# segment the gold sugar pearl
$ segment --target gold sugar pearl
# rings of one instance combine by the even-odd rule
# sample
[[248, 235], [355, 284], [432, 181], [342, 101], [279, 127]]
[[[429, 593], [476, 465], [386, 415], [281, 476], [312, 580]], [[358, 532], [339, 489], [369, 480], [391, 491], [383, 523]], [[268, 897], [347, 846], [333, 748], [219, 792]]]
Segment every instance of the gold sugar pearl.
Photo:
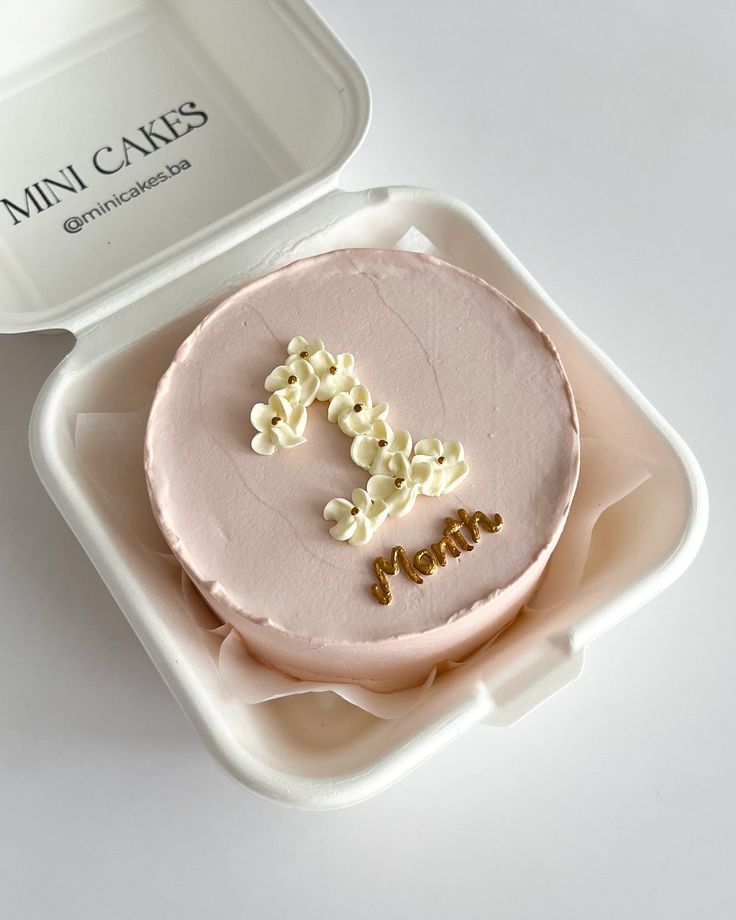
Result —
[[397, 489], [402, 487], [404, 483], [404, 478], [398, 477], [397, 477], [394, 481], [395, 486]]
[[288, 378], [288, 383], [292, 385], [297, 383], [298, 382], [298, 378], [294, 375], [290, 375]]
[[388, 441], [384, 439], [380, 439], [378, 442], [378, 446], [381, 448], [384, 448], [388, 446]]
[[337, 366], [333, 365], [329, 367], [329, 373], [334, 376], [337, 372]]
[[355, 515], [359, 514], [359, 510], [358, 508], [354, 506], [351, 510], [351, 515]]
[[443, 456], [439, 456], [437, 459], [437, 461], [440, 465], [445, 463], [446, 458]]
[[357, 403], [353, 406], [354, 412], [358, 413], [362, 411], [363, 409], [363, 404]]
[[309, 357], [309, 352], [305, 350], [299, 353], [300, 358], [305, 359]]
[[274, 426], [278, 424], [278, 423], [282, 421], [280, 417], [276, 416], [274, 416], [271, 420], [271, 424]]

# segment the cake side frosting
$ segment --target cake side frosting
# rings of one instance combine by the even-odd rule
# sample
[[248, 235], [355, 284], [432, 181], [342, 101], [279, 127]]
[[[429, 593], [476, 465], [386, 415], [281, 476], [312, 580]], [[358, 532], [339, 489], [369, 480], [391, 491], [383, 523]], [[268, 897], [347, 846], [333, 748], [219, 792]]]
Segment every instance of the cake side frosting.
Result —
[[[431, 257], [408, 253], [350, 249], [297, 262], [247, 286], [216, 309], [183, 344], [158, 389], [147, 431], [145, 464], [154, 513], [175, 554], [217, 614], [240, 629], [255, 655], [297, 676], [360, 681], [386, 689], [418, 682], [437, 660], [462, 657], [501, 628], [533, 592], [565, 521], [577, 478], [579, 450], [575, 406], [555, 348], [536, 323], [485, 282]], [[351, 352], [375, 402], [389, 402], [392, 425], [422, 439], [461, 440], [472, 472], [453, 494], [418, 501], [409, 516], [386, 521], [367, 546], [349, 546], [330, 538], [322, 513], [329, 500], [365, 487], [370, 475], [350, 461], [351, 440], [327, 418], [326, 405], [310, 404], [304, 444], [266, 458], [249, 448], [254, 431], [247, 422], [252, 405], [265, 400], [264, 380], [284, 362], [286, 344], [298, 333], [323, 340], [336, 353]], [[378, 605], [370, 587], [376, 582], [373, 561], [401, 544], [411, 556], [436, 542], [445, 522], [461, 509], [504, 518], [500, 533], [484, 533], [472, 547], [415, 583], [399, 573], [390, 577], [392, 604]]]

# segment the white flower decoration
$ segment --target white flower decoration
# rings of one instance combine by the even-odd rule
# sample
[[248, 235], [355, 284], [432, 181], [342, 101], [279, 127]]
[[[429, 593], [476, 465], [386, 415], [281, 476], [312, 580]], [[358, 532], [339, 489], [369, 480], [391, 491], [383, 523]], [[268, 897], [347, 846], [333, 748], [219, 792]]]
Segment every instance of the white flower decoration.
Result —
[[433, 473], [423, 485], [421, 490], [422, 494], [430, 496], [438, 496], [453, 491], [467, 475], [469, 471], [469, 466], [464, 460], [464, 452], [462, 444], [458, 441], [451, 441], [444, 444], [437, 438], [427, 438], [419, 441], [415, 446], [415, 458], [429, 462]]
[[333, 499], [324, 508], [324, 519], [337, 522], [330, 529], [330, 534], [336, 539], [357, 546], [366, 544], [372, 537], [375, 531], [383, 522], [388, 514], [388, 509], [383, 501], [373, 501], [366, 490], [358, 488], [352, 492], [352, 501], [340, 498]]
[[403, 453], [395, 453], [389, 462], [389, 475], [375, 475], [370, 478], [367, 485], [368, 494], [375, 500], [385, 502], [390, 517], [403, 517], [411, 511], [419, 494], [432, 475], [431, 463], [427, 459], [414, 457], [411, 461]]
[[320, 380], [311, 364], [304, 359], [298, 358], [291, 363], [279, 366], [270, 373], [265, 382], [265, 388], [270, 392], [275, 392], [287, 399], [290, 403], [308, 406], [315, 400], [320, 384]]
[[336, 394], [329, 403], [328, 418], [331, 422], [337, 422], [341, 430], [350, 437], [365, 434], [373, 434], [376, 423], [385, 419], [388, 413], [388, 404], [381, 403], [374, 407], [369, 391], [363, 386], [355, 386], [349, 392]]
[[423, 439], [412, 448], [412, 438], [408, 431], [392, 429], [387, 421], [388, 405], [382, 402], [374, 406], [368, 389], [361, 385], [355, 371], [355, 360], [352, 354], [334, 355], [326, 350], [322, 340], [297, 336], [289, 342], [286, 363], [272, 370], [264, 384], [272, 394], [267, 404], [260, 403], [252, 408], [251, 421], [257, 432], [251, 442], [253, 450], [260, 454], [269, 455], [282, 448], [291, 448], [306, 442], [304, 435], [308, 407], [316, 400], [329, 402], [328, 418], [353, 440], [350, 453], [354, 463], [371, 474], [366, 489], [355, 489], [350, 500], [335, 498], [324, 507], [324, 517], [335, 522], [329, 531], [335, 539], [357, 545], [366, 544], [387, 516], [402, 517], [411, 511], [419, 495], [437, 496], [453, 491], [470, 472], [461, 443], [457, 441], [443, 443], [435, 438]]
[[359, 384], [359, 380], [354, 371], [355, 365], [354, 356], [348, 353], [335, 356], [325, 350], [321, 350], [310, 356], [310, 363], [319, 378], [319, 387], [316, 398], [321, 401], [331, 400], [337, 393], [347, 392]]
[[287, 347], [288, 356], [287, 364], [299, 359], [309, 359], [318, 352], [324, 350], [324, 341], [317, 339], [309, 341], [301, 336], [296, 336], [290, 341]]
[[254, 451], [262, 455], [270, 455], [282, 448], [291, 448], [306, 442], [306, 438], [302, 436], [307, 423], [307, 412], [303, 405], [293, 405], [281, 395], [273, 394], [267, 404], [259, 403], [254, 406], [251, 412], [251, 423], [258, 432], [253, 438], [251, 444]]
[[412, 440], [409, 432], [402, 430], [394, 432], [385, 420], [378, 420], [374, 426], [371, 434], [357, 436], [353, 441], [351, 447], [351, 458], [356, 465], [367, 470], [373, 475], [386, 475], [390, 473], [389, 465], [390, 461], [395, 454], [400, 453], [407, 457], [411, 454], [412, 446]]

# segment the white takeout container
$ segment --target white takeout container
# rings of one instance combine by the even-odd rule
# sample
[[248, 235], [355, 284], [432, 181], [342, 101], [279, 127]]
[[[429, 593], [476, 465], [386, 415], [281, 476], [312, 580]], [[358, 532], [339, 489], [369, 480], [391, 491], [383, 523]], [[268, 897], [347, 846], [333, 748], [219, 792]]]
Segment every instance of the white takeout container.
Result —
[[[338, 189], [339, 171], [357, 148], [369, 124], [369, 89], [355, 62], [303, 0], [208, 0], [121, 0], [23, 4], [13, 0], [0, 41], [0, 113], [3, 135], [0, 181], [0, 332], [68, 329], [78, 341], [42, 389], [31, 420], [30, 441], [34, 463], [45, 486], [101, 574], [162, 676], [217, 760], [233, 778], [263, 797], [303, 807], [329, 809], [354, 803], [378, 793], [477, 722], [508, 726], [579, 675], [587, 644], [672, 583], [691, 562], [703, 538], [708, 500], [701, 471], [687, 446], [623, 375], [563, 314], [478, 215], [456, 199], [417, 188], [389, 188], [350, 193]], [[247, 707], [227, 697], [200, 630], [182, 610], [179, 583], [127, 533], [81, 468], [72, 442], [76, 415], [95, 408], [102, 387], [119, 411], [136, 408], [132, 373], [145, 350], [174, 347], [209, 309], [243, 283], [302, 256], [347, 246], [391, 247], [412, 225], [431, 240], [446, 260], [487, 279], [537, 319], [556, 342], [582, 409], [582, 434], [613, 439], [644, 456], [653, 476], [598, 523], [586, 575], [574, 596], [546, 617], [520, 619], [479, 659], [443, 677], [410, 715], [389, 722], [375, 718], [329, 694], [311, 694]], [[124, 202], [121, 195], [162, 171], [167, 177]], [[170, 139], [165, 143], [138, 131], [162, 113], [173, 112], [150, 129]], [[47, 184], [54, 177], [71, 189]]]

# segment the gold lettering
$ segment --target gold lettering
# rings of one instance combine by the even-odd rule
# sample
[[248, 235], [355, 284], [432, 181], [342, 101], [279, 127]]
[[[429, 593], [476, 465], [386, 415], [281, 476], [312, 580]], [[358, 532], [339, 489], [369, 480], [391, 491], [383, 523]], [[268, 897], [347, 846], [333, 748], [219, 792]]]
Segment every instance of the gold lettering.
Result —
[[498, 533], [501, 529], [503, 525], [503, 520], [500, 514], [495, 514], [492, 522], [487, 515], [480, 511], [476, 511], [472, 516], [464, 509], [458, 509], [458, 515], [470, 531], [474, 542], [478, 544], [480, 537], [480, 532], [479, 523], [488, 533]]
[[463, 526], [467, 526], [476, 544], [480, 539], [480, 527], [490, 533], [497, 533], [503, 528], [503, 520], [500, 514], [495, 514], [490, 518], [482, 512], [476, 512], [471, 515], [464, 509], [458, 509], [459, 521], [449, 517], [444, 519], [444, 531], [438, 542], [431, 544], [431, 548], [422, 548], [415, 553], [413, 559], [413, 569], [405, 550], [402, 546], [393, 546], [390, 561], [381, 555], [375, 558], [372, 567], [379, 582], [371, 585], [371, 593], [381, 605], [389, 605], [393, 598], [386, 575], [397, 575], [401, 569], [405, 576], [418, 585], [424, 584], [423, 580], [418, 573], [427, 576], [435, 574], [440, 566], [446, 566], [448, 552], [454, 557], [460, 557], [461, 550], [470, 551], [473, 547], [459, 531]]
[[472, 551], [473, 545], [469, 544], [463, 535], [459, 532], [463, 526], [463, 522], [454, 520], [453, 518], [447, 517], [444, 522], [444, 528], [443, 532], [444, 536], [451, 537], [463, 551]]
[[437, 570], [437, 563], [429, 548], [423, 548], [414, 555], [413, 564], [415, 569], [423, 575], [428, 576], [433, 575]]
[[392, 594], [386, 575], [394, 575], [398, 574], [400, 566], [406, 576], [416, 584], [422, 584], [423, 580], [412, 568], [405, 550], [402, 546], [395, 546], [392, 550], [390, 563], [384, 556], [378, 556], [373, 563], [373, 568], [379, 583], [371, 585], [371, 592], [381, 605], [388, 605], [392, 599]]
[[447, 561], [446, 553], [449, 552], [454, 557], [459, 557], [462, 553], [449, 536], [442, 536], [438, 542], [431, 545], [431, 550], [440, 566], [445, 566]]

